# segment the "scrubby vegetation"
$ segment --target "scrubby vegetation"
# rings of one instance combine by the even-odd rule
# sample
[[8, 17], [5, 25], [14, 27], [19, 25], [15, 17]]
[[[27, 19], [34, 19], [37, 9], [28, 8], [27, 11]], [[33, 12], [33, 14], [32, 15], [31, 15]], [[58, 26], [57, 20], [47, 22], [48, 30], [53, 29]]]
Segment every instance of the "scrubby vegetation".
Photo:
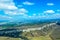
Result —
[[[24, 25], [24, 27], [21, 28], [21, 27], [16, 27], [16, 28], [15, 27], [12, 27], [12, 30], [9, 29], [3, 29], [3, 30], [0, 30], [0, 40], [60, 40], [60, 25], [58, 25], [58, 23], [54, 25], [51, 25], [51, 26], [46, 26], [46, 27], [40, 30], [29, 31], [27, 32], [27, 31], [24, 31], [24, 32], [23, 31], [20, 31], [22, 29], [23, 30], [23, 29], [27, 29], [31, 27], [31, 28], [37, 27], [38, 28], [38, 27], [42, 27], [43, 25], [46, 25], [50, 23], [40, 24], [39, 23], [38, 24], [33, 24], [33, 25], [31, 24], [31, 25]], [[15, 28], [15, 30], [13, 30], [13, 28]], [[1, 34], [2, 32], [4, 35]], [[40, 26], [40, 25], [42, 25]], [[9, 31], [11, 31], [9, 32]], [[25, 27], [25, 28], [24, 28]], [[16, 28], [17, 28], [17, 29]]]

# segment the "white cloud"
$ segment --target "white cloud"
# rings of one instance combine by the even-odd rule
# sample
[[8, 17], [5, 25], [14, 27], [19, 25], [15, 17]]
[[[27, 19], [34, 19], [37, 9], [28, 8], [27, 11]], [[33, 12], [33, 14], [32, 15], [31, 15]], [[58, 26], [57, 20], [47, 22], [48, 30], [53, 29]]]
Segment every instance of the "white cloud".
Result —
[[48, 10], [44, 11], [44, 13], [55, 13], [55, 11], [53, 10]]
[[33, 16], [36, 16], [36, 14], [33, 14]]
[[53, 3], [47, 3], [48, 6], [53, 6], [55, 4]]
[[10, 11], [12, 10], [7, 10], [6, 9], [5, 14], [12, 15], [24, 15], [29, 12], [25, 9], [23, 8], [19, 8], [21, 9]]
[[28, 16], [30, 18], [33, 16]]
[[57, 13], [52, 16], [59, 17], [60, 17], [60, 14]]
[[19, 8], [24, 6], [22, 5], [17, 5], [18, 8], [19, 6]]
[[0, 9], [6, 9], [13, 10], [17, 9], [17, 8], [13, 2], [14, 1], [6, 0], [0, 0]]
[[17, 13], [18, 12], [7, 10], [3, 12], [5, 12], [5, 14], [12, 15], [16, 15]]
[[5, 1], [9, 2], [14, 0], [0, 0], [0, 2], [4, 2], [2, 1], [6, 2]]
[[33, 5], [35, 4], [27, 1], [22, 3], [25, 5]]
[[60, 10], [57, 10], [57, 12], [60, 12]]
[[6, 16], [0, 15], [0, 19], [3, 20], [7, 20], [5, 19], [9, 20], [13, 18], [9, 16]]
[[26, 9], [22, 8], [20, 10], [19, 8], [19, 13], [22, 14], [28, 13], [28, 11]]
[[0, 25], [6, 24], [9, 20], [9, 22], [14, 19], [10, 16], [8, 16], [0, 15], [0, 21], [3, 21], [1, 22], [0, 23]]
[[24, 8], [20, 8], [20, 10], [17, 6], [16, 8], [14, 1], [13, 3], [13, 0], [0, 0], [0, 10], [2, 10], [6, 13], [4, 14], [13, 15], [22, 15], [20, 14], [24, 15], [24, 14], [29, 12]]

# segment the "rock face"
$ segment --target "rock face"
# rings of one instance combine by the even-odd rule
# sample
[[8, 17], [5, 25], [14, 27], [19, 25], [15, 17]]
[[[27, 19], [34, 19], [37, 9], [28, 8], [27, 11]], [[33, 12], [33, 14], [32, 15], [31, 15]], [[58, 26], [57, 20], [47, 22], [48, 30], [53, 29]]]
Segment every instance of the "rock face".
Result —
[[51, 36], [52, 40], [60, 40], [60, 26], [58, 25], [55, 30], [54, 30], [50, 36]]
[[[41, 37], [47, 40], [48, 38], [54, 40], [55, 40], [59, 39], [60, 40], [60, 38], [59, 34], [60, 36], [60, 32], [59, 29], [60, 31], [60, 26], [58, 25], [56, 24], [58, 23], [54, 24], [51, 23], [49, 24], [48, 25], [46, 23], [45, 25], [47, 25], [46, 28], [44, 25], [44, 27], [44, 28], [40, 30], [36, 30], [27, 32], [25, 30], [24, 32], [20, 29], [22, 28], [17, 28], [13, 27], [15, 28], [12, 28], [8, 29], [10, 28], [0, 30], [0, 36], [10, 37], [15, 38], [20, 38], [26, 40], [30, 40], [29, 36], [30, 37], [33, 39], [38, 38], [36, 39], [40, 38], [41, 40]], [[34, 28], [36, 26], [38, 29], [39, 27], [38, 28], [37, 25], [34, 25]], [[43, 28], [44, 23], [42, 26]], [[29, 29], [31, 28], [26, 28]], [[24, 27], [26, 27], [25, 25]], [[39, 26], [40, 26], [40, 25], [39, 24]], [[32, 29], [33, 29], [33, 28], [32, 27]], [[56, 28], [56, 29], [55, 30], [55, 28]], [[21, 30], [21, 31], [20, 32], [20, 30]], [[54, 31], [53, 32], [53, 30], [54, 30]], [[48, 35], [48, 36], [47, 37], [47, 35]]]

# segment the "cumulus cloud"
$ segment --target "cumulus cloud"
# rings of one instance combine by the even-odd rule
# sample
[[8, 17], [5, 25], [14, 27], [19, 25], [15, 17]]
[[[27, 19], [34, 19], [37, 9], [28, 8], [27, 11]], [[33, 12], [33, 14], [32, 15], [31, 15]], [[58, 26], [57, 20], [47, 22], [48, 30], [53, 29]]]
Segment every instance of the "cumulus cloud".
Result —
[[60, 12], [60, 10], [57, 10], [57, 12]]
[[13, 18], [9, 16], [0, 15], [0, 20], [7, 20], [5, 19], [9, 20]]
[[17, 6], [16, 8], [14, 1], [13, 3], [13, 0], [0, 0], [0, 10], [2, 10], [6, 13], [4, 14], [13, 15], [19, 15], [24, 14], [29, 12], [24, 8], [20, 8], [20, 10]]
[[0, 21], [3, 21], [1, 22], [0, 23], [0, 25], [6, 24], [8, 20], [9, 22], [13, 19], [12, 18], [11, 16], [0, 15]]
[[7, 10], [6, 9], [5, 14], [12, 15], [24, 15], [29, 12], [25, 9], [23, 8], [21, 8], [16, 10], [10, 11], [12, 10]]
[[44, 11], [44, 13], [55, 13], [55, 11], [53, 10], [48, 10]]
[[28, 13], [28, 11], [26, 9], [22, 8], [20, 9], [19, 10], [20, 15], [21, 14]]
[[33, 3], [26, 1], [22, 3], [25, 5], [34, 5], [34, 3]]
[[55, 4], [53, 3], [47, 3], [48, 6], [53, 6]]
[[27, 16], [30, 18], [32, 18], [32, 16]]
[[52, 16], [59, 17], [60, 19], [60, 14], [57, 13]]
[[16, 15], [17, 14], [16, 11], [5, 10], [5, 12], [4, 10], [5, 14], [12, 15]]
[[0, 3], [0, 9], [7, 9], [14, 10], [18, 8], [13, 5], [6, 4], [2, 3]]
[[13, 2], [12, 0], [0, 0], [0, 9], [6, 9], [13, 10], [17, 9], [17, 8]]
[[36, 16], [36, 14], [33, 14], [33, 16]]

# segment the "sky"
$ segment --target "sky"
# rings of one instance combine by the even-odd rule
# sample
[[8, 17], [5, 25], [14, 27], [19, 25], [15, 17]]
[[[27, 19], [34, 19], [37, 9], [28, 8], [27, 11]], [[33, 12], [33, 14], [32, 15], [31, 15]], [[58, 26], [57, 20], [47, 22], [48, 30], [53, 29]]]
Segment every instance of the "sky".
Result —
[[0, 0], [0, 22], [3, 21], [14, 21], [18, 20], [19, 21], [26, 19], [35, 19], [33, 20], [38, 19], [36, 20], [41, 19], [60, 19], [60, 0]]

